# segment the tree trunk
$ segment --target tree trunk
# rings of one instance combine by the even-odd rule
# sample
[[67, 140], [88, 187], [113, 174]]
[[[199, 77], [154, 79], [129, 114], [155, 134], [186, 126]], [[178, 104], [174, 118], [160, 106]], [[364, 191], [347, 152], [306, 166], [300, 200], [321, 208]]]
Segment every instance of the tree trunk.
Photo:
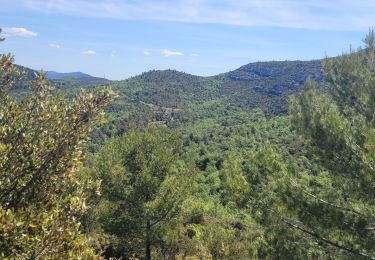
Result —
[[151, 228], [150, 221], [147, 221], [146, 238], [146, 255], [145, 259], [147, 260], [151, 260]]

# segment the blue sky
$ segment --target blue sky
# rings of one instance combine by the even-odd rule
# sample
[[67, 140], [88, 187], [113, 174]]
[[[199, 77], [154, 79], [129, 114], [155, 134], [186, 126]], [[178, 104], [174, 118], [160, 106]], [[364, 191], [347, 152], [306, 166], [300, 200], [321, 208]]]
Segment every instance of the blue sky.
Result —
[[81, 71], [100, 77], [105, 76], [110, 79], [124, 79], [152, 69], [174, 69], [197, 75], [213, 75], [228, 71], [250, 62], [276, 60], [305, 60], [337, 55], [348, 49], [350, 45], [357, 47], [362, 45], [361, 41], [370, 27], [375, 26], [375, 0], [369, 0], [166, 0], [0, 0], [0, 27], [4, 29], [5, 42], [0, 44], [0, 53], [10, 52], [15, 55], [16, 63], [36, 69], [53, 70], [62, 72]]

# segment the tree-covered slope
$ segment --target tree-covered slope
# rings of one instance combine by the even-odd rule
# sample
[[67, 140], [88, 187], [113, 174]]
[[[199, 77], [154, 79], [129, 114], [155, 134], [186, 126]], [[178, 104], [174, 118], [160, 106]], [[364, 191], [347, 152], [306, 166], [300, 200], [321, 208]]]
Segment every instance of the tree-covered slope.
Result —
[[320, 59], [313, 61], [281, 61], [252, 63], [230, 72], [211, 77], [200, 77], [172, 70], [156, 71], [151, 71], [124, 81], [113, 82], [114, 88], [122, 94], [120, 98], [126, 99], [130, 98], [132, 101], [145, 103], [163, 107], [179, 108], [181, 109], [186, 108], [193, 104], [198, 104], [217, 99], [225, 101], [225, 103], [240, 107], [247, 110], [259, 107], [267, 114], [282, 114], [286, 112], [286, 108], [285, 97], [297, 91], [304, 83], [309, 76], [319, 82], [323, 82], [323, 73]]
[[243, 66], [238, 69], [216, 77], [222, 80], [221, 94], [230, 98], [232, 102], [245, 109], [252, 109], [258, 107], [262, 109], [266, 114], [271, 115], [285, 114], [287, 111], [287, 101], [286, 97], [296, 92], [301, 88], [308, 77], [312, 78], [318, 82], [323, 82], [323, 73], [321, 60], [315, 60], [311, 61], [279, 61], [251, 63]]
[[269, 116], [286, 114], [288, 96], [298, 91], [303, 85], [308, 76], [323, 84], [323, 72], [320, 60], [314, 61], [280, 61], [252, 63], [230, 72], [210, 77], [204, 77], [196, 76], [174, 70], [150, 71], [126, 80], [111, 82], [113, 89], [119, 93], [119, 97], [109, 106], [108, 111], [109, 124], [94, 134], [95, 139], [104, 139], [109, 136], [124, 133], [130, 124], [145, 125], [157, 121], [164, 123], [171, 127], [175, 127], [206, 118], [217, 118], [238, 111], [249, 111], [259, 107], [265, 114]]

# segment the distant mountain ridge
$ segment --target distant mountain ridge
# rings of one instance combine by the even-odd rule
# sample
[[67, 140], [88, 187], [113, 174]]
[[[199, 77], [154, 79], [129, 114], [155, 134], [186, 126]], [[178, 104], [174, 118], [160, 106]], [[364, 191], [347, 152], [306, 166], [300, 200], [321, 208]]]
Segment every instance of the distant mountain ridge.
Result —
[[83, 77], [87, 78], [88, 77], [94, 77], [90, 75], [82, 72], [70, 72], [64, 73], [53, 71], [46, 71], [46, 75], [48, 79], [59, 79], [67, 77], [75, 78], [79, 78]]
[[58, 88], [81, 87], [96, 86], [101, 85], [105, 85], [110, 83], [110, 80], [104, 78], [96, 77], [90, 75], [82, 72], [70, 72], [64, 73], [53, 71], [46, 71], [46, 75], [49, 80]]
[[[43, 73], [45, 73], [47, 78], [54, 87], [58, 89], [65, 89], [81, 87], [92, 87], [96, 86], [109, 84], [110, 80], [104, 78], [96, 77], [90, 75], [82, 72], [72, 72], [64, 73], [53, 71], [47, 71]], [[16, 65], [23, 73], [24, 75], [21, 81], [16, 84], [15, 91], [21, 91], [29, 89], [30, 81], [34, 80], [36, 75], [39, 71], [34, 70], [20, 65]]]

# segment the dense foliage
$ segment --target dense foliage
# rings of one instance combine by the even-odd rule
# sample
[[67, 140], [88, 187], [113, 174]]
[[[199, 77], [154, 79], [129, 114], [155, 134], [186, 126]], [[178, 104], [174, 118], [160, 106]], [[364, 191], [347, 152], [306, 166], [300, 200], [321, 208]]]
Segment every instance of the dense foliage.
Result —
[[16, 101], [9, 95], [9, 91], [19, 79], [21, 73], [13, 64], [13, 58], [9, 55], [0, 55], [0, 203], [0, 258], [22, 259], [69, 258], [74, 258], [93, 255], [94, 251], [88, 246], [87, 239], [83, 234], [79, 219], [87, 207], [85, 203], [85, 190], [93, 185], [91, 180], [81, 181], [75, 177], [76, 172], [82, 162], [84, 152], [83, 147], [94, 121], [102, 116], [104, 107], [110, 100], [112, 95], [109, 91], [103, 91], [87, 94], [83, 93], [74, 100], [68, 102], [61, 96], [52, 96], [43, 75], [38, 75], [32, 87], [32, 94], [20, 101]]

